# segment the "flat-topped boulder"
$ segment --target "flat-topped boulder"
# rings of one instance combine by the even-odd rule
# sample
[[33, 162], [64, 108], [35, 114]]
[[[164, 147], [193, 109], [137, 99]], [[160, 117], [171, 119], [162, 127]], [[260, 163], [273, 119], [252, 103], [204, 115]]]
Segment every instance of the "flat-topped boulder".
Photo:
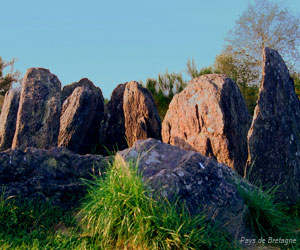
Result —
[[58, 142], [58, 146], [63, 146], [76, 153], [82, 154], [93, 153], [99, 144], [99, 130], [101, 122], [103, 118], [104, 100], [101, 91], [97, 88], [92, 88], [84, 86], [76, 87], [70, 96], [64, 101], [61, 114]]
[[23, 80], [17, 117], [16, 128], [12, 146], [12, 148], [22, 148], [31, 147], [44, 148], [48, 149], [57, 145], [57, 141], [59, 129], [59, 120], [61, 112], [61, 84], [58, 78], [47, 69], [39, 68], [31, 68], [27, 70]]
[[11, 148], [13, 139], [15, 133], [17, 116], [18, 109], [19, 105], [20, 93], [21, 89], [19, 88], [11, 88], [5, 95], [2, 110], [0, 117], [0, 151]]
[[264, 188], [276, 187], [278, 191], [276, 198], [279, 200], [293, 204], [300, 199], [300, 116], [300, 103], [294, 89], [294, 83], [283, 60], [277, 51], [265, 47], [263, 55], [264, 62], [263, 67], [262, 81], [259, 91], [259, 96], [255, 110], [252, 124], [248, 134], [249, 154], [248, 162], [246, 170], [246, 174], [251, 181], [255, 183], [260, 182]]
[[138, 140], [133, 147], [124, 150], [117, 153], [116, 160], [126, 164], [133, 162], [134, 167], [137, 162], [138, 171], [142, 174], [143, 180], [149, 188], [156, 195], [165, 197], [169, 200], [173, 200], [179, 198], [181, 202], [185, 202], [191, 214], [205, 213], [208, 219], [220, 222], [224, 229], [237, 239], [251, 235], [247, 228], [244, 220], [246, 213], [245, 205], [237, 190], [236, 184], [244, 179], [229, 167], [221, 163], [216, 162], [213, 158], [205, 157], [199, 153], [194, 151], [188, 151], [175, 146], [170, 145], [154, 139]]
[[244, 168], [247, 158], [247, 135], [251, 122], [251, 117], [248, 111], [238, 86], [229, 78], [224, 75], [218, 74], [209, 74], [193, 79], [182, 92], [174, 96], [170, 104], [162, 126], [162, 137], [164, 142], [178, 146], [184, 149], [197, 151], [206, 156], [212, 157], [236, 170], [240, 175], [244, 175]]
[[33, 199], [37, 198], [48, 201], [55, 205], [63, 207], [69, 207], [76, 204], [84, 194], [85, 186], [82, 182], [81, 178], [90, 179], [92, 174], [96, 175], [102, 173], [105, 169], [106, 164], [105, 159], [101, 156], [86, 155], [82, 156], [74, 153], [62, 147], [57, 147], [50, 150], [31, 148], [27, 148], [23, 151], [19, 149], [10, 149], [0, 153], [0, 184], [4, 191], [4, 198], [14, 196], [22, 199], [26, 198]]

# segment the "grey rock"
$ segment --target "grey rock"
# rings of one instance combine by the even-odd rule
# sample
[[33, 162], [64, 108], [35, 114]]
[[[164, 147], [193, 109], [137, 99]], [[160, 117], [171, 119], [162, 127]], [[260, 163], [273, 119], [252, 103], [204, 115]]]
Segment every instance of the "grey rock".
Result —
[[59, 80], [55, 75], [51, 74], [49, 70], [41, 68], [29, 68], [27, 71], [23, 79], [20, 100], [17, 117], [16, 129], [12, 145], [12, 148], [25, 148], [31, 146], [31, 147], [44, 148], [48, 149], [54, 146], [57, 146], [57, 140], [59, 129], [59, 119], [61, 111], [61, 84]]
[[0, 117], [0, 151], [2, 151], [11, 148], [13, 139], [15, 133], [17, 116], [18, 109], [19, 105], [20, 93], [21, 88], [11, 88], [6, 94], [5, 96], [1, 114]]
[[99, 142], [99, 129], [103, 116], [104, 102], [101, 90], [94, 88], [83, 86], [81, 87], [76, 87], [71, 95], [64, 101], [60, 121], [60, 127], [58, 141], [58, 146], [63, 146], [76, 153], [83, 154], [91, 153], [95, 152]]
[[128, 147], [125, 134], [125, 126], [123, 106], [123, 99], [126, 83], [120, 84], [113, 90], [110, 101], [105, 105], [104, 112], [104, 116], [102, 124], [100, 130], [100, 152], [106, 154], [108, 149], [111, 153], [118, 150], [122, 150]]
[[252, 124], [248, 134], [249, 156], [245, 173], [253, 183], [261, 183], [264, 188], [277, 187], [277, 200], [293, 204], [300, 199], [300, 188], [299, 184], [300, 176], [300, 103], [294, 89], [294, 83], [283, 60], [277, 51], [265, 47], [263, 55], [264, 61], [262, 78], [257, 105], [255, 109]]
[[85, 187], [82, 182], [81, 178], [88, 179], [92, 179], [91, 174], [98, 175], [104, 171], [106, 165], [105, 160], [102, 156], [87, 155], [83, 156], [76, 154], [62, 147], [58, 147], [48, 150], [28, 147], [23, 151], [19, 149], [10, 149], [0, 153], [0, 184], [4, 191], [4, 198], [14, 196], [24, 199], [24, 198], [33, 199], [37, 198], [48, 201], [55, 205], [65, 208], [76, 205], [85, 192]]
[[117, 153], [116, 160], [124, 163], [133, 162], [138, 164], [138, 170], [143, 176], [143, 180], [156, 195], [164, 196], [170, 200], [174, 200], [178, 196], [181, 202], [185, 201], [188, 208], [192, 215], [203, 211], [209, 220], [221, 222], [219, 223], [225, 227], [223, 229], [230, 233], [236, 239], [240, 239], [240, 237], [253, 234], [247, 228], [245, 222], [246, 207], [237, 190], [236, 185], [242, 178], [229, 167], [221, 163], [216, 162], [213, 158], [205, 157], [197, 152], [184, 150], [178, 147], [163, 143], [154, 139], [138, 140], [133, 147], [124, 150]]

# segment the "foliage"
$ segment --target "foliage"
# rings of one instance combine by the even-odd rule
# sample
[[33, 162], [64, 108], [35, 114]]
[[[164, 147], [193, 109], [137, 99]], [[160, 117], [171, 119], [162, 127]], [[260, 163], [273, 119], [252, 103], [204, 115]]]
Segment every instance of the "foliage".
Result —
[[236, 22], [235, 28], [229, 34], [226, 40], [228, 42], [226, 50], [230, 51], [233, 57], [246, 62], [250, 62], [252, 67], [251, 70], [253, 74], [259, 77], [262, 64], [262, 50], [267, 47], [277, 50], [289, 64], [290, 68], [298, 66], [300, 55], [299, 51], [300, 39], [300, 21], [299, 17], [294, 15], [286, 8], [281, 4], [276, 3], [269, 0], [255, 0], [253, 4], [250, 3], [247, 8]]
[[[251, 228], [258, 238], [262, 238], [266, 239], [269, 237], [275, 238], [290, 239], [297, 239], [299, 236], [298, 230], [300, 225], [300, 220], [294, 217], [290, 214], [288, 215], [286, 207], [281, 204], [274, 201], [276, 193], [276, 189], [270, 187], [267, 191], [262, 191], [262, 187], [259, 187], [247, 189], [242, 188], [238, 186], [239, 193], [245, 202], [247, 206], [248, 210], [248, 214], [247, 221]], [[299, 242], [298, 241], [297, 246], [289, 246], [293, 248], [298, 246]]]
[[294, 81], [294, 85], [296, 94], [298, 97], [299, 99], [300, 97], [300, 74], [295, 72], [291, 74], [291, 78], [292, 77]]
[[158, 79], [148, 78], [146, 81], [146, 87], [151, 93], [157, 106], [159, 115], [161, 119], [162, 121], [168, 109], [168, 106], [172, 99], [175, 94], [179, 93], [184, 89], [187, 84], [187, 82], [185, 81], [180, 73], [170, 73], [166, 72], [165, 74], [160, 74], [158, 75]]
[[[0, 95], [5, 95], [5, 94], [9, 89], [11, 86], [13, 82], [17, 82], [20, 75], [20, 74], [18, 71], [14, 72], [14, 67], [15, 59], [12, 59], [12, 60], [8, 62], [4, 62], [0, 56]], [[3, 71], [8, 67], [10, 67], [9, 71], [4, 77], [4, 73]]]
[[214, 73], [214, 69], [211, 67], [205, 67], [198, 70], [196, 65], [194, 61], [194, 59], [192, 59], [192, 61], [189, 59], [188, 58], [187, 65], [187, 73], [191, 78], [192, 79], [201, 76], [201, 75], [210, 74]]

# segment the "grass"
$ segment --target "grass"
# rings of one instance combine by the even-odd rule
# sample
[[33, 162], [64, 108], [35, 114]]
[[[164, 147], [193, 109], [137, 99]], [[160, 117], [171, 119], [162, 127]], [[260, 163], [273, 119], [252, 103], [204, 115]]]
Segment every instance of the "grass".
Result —
[[[228, 237], [210, 224], [204, 215], [191, 216], [184, 205], [177, 199], [173, 204], [162, 198], [153, 198], [153, 191], [146, 187], [135, 164], [126, 164], [115, 161], [108, 165], [106, 174], [100, 178], [96, 177], [91, 181], [85, 181], [89, 191], [79, 207], [69, 211], [65, 211], [46, 202], [26, 200], [21, 201], [15, 197], [4, 198], [4, 196], [0, 197], [0, 249], [56, 249], [145, 249], [236, 249]], [[247, 222], [257, 237], [267, 239], [268, 237], [289, 239], [298, 238], [300, 202], [290, 209], [274, 202], [275, 189], [264, 192], [259, 189], [250, 189], [240, 186], [239, 191], [248, 208]], [[278, 244], [274, 246], [286, 249], [300, 249], [300, 242], [293, 244]]]
[[[300, 249], [299, 235], [300, 223], [299, 217], [295, 216], [296, 212], [292, 209], [287, 207], [280, 203], [273, 201], [276, 194], [276, 188], [270, 188], [266, 191], [262, 191], [262, 187], [258, 188], [252, 189], [238, 188], [239, 192], [241, 196], [245, 202], [248, 208], [248, 213], [247, 220], [248, 224], [251, 228], [258, 238], [268, 239], [270, 237], [277, 239], [296, 239], [298, 243], [294, 244], [285, 245], [287, 244], [276, 244], [282, 248], [295, 249]], [[291, 213], [292, 210], [295, 213]]]
[[107, 174], [101, 178], [96, 178], [92, 181], [85, 181], [89, 188], [88, 194], [82, 202], [81, 206], [70, 211], [64, 211], [45, 202], [21, 201], [13, 197], [6, 199], [2, 196], [0, 200], [0, 249], [146, 249], [233, 249], [230, 240], [222, 233], [208, 223], [203, 215], [191, 216], [187, 211], [184, 204], [180, 204], [178, 200], [171, 204], [166, 199], [158, 200], [152, 198], [152, 191], [145, 186], [133, 163], [128, 166], [116, 162], [108, 166]]

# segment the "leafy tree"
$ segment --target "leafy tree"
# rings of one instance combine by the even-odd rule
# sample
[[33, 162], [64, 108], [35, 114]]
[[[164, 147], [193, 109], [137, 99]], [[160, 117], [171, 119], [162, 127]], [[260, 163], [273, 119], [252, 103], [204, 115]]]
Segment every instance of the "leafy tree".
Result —
[[233, 54], [225, 50], [224, 52], [216, 56], [214, 66], [214, 71], [216, 72], [225, 74], [236, 82], [239, 87], [242, 94], [245, 100], [246, 105], [248, 109], [249, 113], [253, 115], [258, 93], [258, 89], [257, 84], [255, 84], [258, 77], [256, 70], [252, 70], [254, 66], [252, 61], [248, 61], [243, 58], [234, 57]]
[[231, 53], [233, 57], [239, 60], [250, 62], [251, 66], [251, 70], [257, 77], [257, 83], [258, 81], [262, 64], [262, 50], [267, 47], [277, 50], [283, 57], [289, 66], [290, 69], [298, 67], [300, 56], [299, 50], [300, 42], [300, 21], [299, 17], [293, 14], [281, 4], [276, 3], [268, 0], [255, 0], [253, 4], [250, 3], [247, 8], [236, 22], [234, 29], [229, 34], [227, 38], [228, 45], [227, 43], [226, 51]]
[[[2, 58], [0, 56], [0, 95], [4, 96], [11, 86], [13, 82], [17, 82], [19, 79], [20, 74], [18, 71], [14, 71], [14, 67], [15, 59], [12, 59], [12, 60], [8, 62], [4, 62]], [[8, 67], [10, 68], [7, 74], [5, 76], [3, 70], [6, 68]]]

